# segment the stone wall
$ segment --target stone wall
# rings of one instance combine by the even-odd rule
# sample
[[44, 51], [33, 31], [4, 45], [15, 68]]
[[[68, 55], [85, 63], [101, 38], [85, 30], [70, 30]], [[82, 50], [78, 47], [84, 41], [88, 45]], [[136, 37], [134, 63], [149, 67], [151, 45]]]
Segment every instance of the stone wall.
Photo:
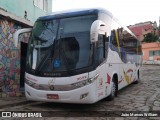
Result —
[[17, 96], [21, 95], [20, 91], [19, 93], [20, 73], [20, 50], [14, 46], [13, 33], [18, 29], [19, 29], [23, 27], [19, 24], [16, 24], [15, 22], [7, 20], [7, 19], [0, 18], [0, 97]]

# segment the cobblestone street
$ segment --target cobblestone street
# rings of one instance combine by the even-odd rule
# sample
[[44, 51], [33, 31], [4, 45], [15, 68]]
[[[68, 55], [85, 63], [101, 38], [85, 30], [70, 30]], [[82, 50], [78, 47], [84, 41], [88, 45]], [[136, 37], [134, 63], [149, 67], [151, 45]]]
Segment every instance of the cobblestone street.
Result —
[[[116, 114], [116, 111], [124, 111], [122, 112], [129, 111], [144, 111], [149, 112], [156, 111], [160, 111], [160, 66], [158, 66], [154, 65], [154, 66], [149, 65], [147, 66], [143, 66], [141, 69], [141, 75], [140, 80], [138, 84], [132, 84], [125, 88], [119, 91], [118, 96], [112, 101], [102, 100], [94, 104], [88, 105], [65, 104], [60, 103], [56, 103], [36, 102], [27, 102], [26, 104], [9, 107], [5, 107], [1, 109], [0, 110], [3, 111], [74, 111], [78, 110], [82, 112], [79, 114], [85, 114], [85, 110], [87, 114], [88, 111], [114, 111]], [[69, 117], [60, 117], [60, 114], [59, 117], [54, 117], [54, 118], [54, 120], [76, 120], [74, 119], [83, 120], [89, 120], [87, 119], [100, 120], [110, 119], [112, 120], [116, 119], [117, 120], [126, 120], [130, 119], [139, 120], [151, 119], [152, 120], [156, 119], [160, 119], [160, 117], [121, 117], [117, 118], [97, 117], [77, 117], [73, 116]], [[38, 120], [49, 120], [53, 119], [53, 118], [41, 118]], [[30, 118], [25, 118], [28, 119], [32, 119]]]

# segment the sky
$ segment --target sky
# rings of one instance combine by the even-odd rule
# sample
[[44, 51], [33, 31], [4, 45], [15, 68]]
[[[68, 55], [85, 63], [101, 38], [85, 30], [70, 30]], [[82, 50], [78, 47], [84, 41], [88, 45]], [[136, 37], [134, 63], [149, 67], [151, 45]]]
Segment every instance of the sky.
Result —
[[90, 8], [99, 7], [104, 8], [108, 10], [120, 21], [125, 25], [127, 26], [129, 25], [133, 25], [137, 23], [149, 21], [153, 21], [152, 22], [156, 21], [159, 26], [160, 8], [159, 0], [52, 0], [52, 12], [54, 12], [64, 10], [73, 9], [86, 8]]

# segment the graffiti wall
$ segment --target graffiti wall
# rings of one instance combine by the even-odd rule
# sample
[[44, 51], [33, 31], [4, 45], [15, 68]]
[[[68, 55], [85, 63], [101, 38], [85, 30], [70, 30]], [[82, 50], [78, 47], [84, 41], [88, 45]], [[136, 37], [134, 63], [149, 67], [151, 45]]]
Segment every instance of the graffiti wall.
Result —
[[16, 30], [21, 28], [21, 26], [11, 21], [6, 21], [8, 20], [2, 19], [0, 17], [0, 97], [17, 96], [18, 96], [22, 93], [19, 92], [20, 72], [20, 50], [16, 48], [15, 48], [13, 40], [13, 34]]

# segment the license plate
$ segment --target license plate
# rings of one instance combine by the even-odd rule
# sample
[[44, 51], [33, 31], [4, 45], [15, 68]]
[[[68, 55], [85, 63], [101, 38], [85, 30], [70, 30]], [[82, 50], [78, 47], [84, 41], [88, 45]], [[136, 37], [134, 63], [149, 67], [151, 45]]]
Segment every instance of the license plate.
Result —
[[47, 98], [50, 99], [59, 99], [59, 95], [57, 94], [47, 94]]

